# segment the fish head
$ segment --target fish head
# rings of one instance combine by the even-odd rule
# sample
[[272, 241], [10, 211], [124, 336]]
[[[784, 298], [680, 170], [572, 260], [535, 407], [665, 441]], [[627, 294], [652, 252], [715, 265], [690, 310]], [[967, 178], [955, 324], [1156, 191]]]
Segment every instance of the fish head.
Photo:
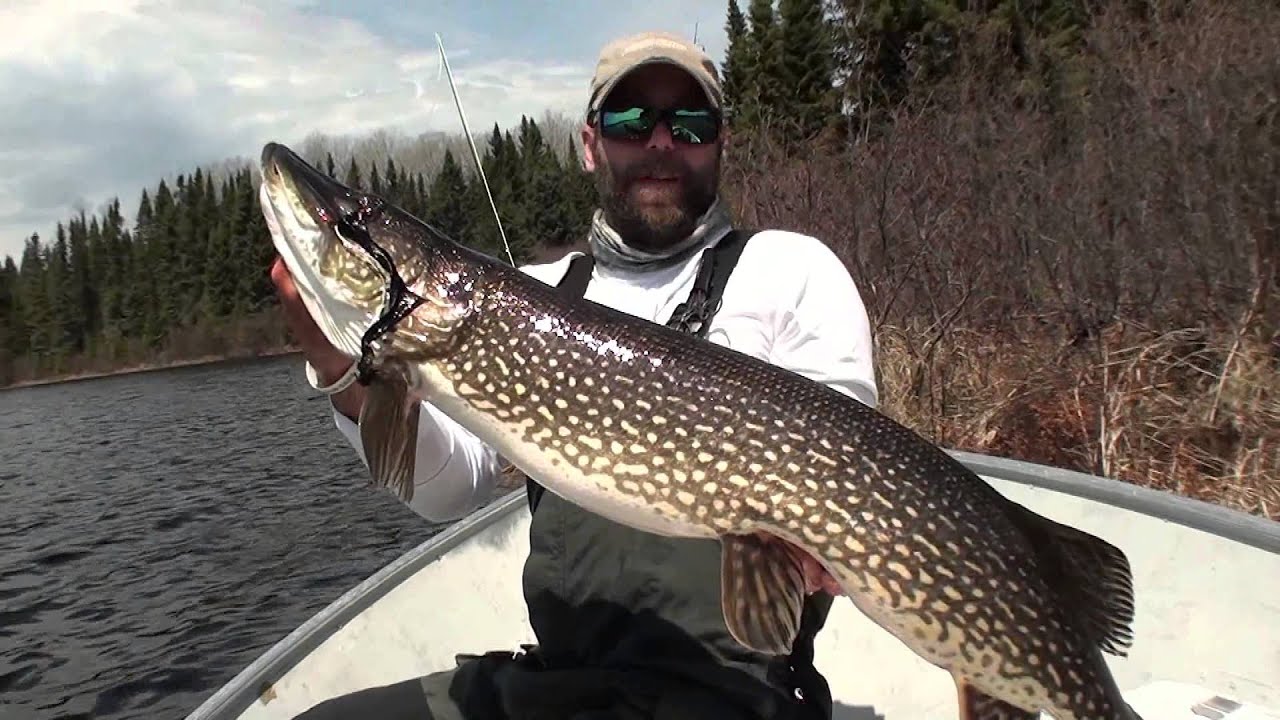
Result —
[[373, 356], [364, 358], [372, 369], [393, 357], [413, 360], [440, 353], [467, 314], [473, 292], [475, 269], [466, 252], [444, 234], [379, 195], [347, 186], [317, 169], [283, 144], [267, 143], [261, 154], [262, 179], [260, 201], [275, 247], [290, 272], [308, 312], [334, 347], [356, 360], [365, 355], [367, 339], [372, 338]]

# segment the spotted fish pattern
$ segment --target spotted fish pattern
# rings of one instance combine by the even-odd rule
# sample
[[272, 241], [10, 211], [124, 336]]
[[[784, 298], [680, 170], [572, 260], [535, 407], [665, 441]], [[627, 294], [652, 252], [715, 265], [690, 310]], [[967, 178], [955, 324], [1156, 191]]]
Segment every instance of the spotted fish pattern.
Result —
[[1127, 644], [1132, 603], [1127, 562], [1119, 550], [1088, 534], [1054, 523], [1012, 503], [955, 460], [901, 425], [847, 396], [770, 364], [588, 303], [568, 303], [548, 287], [496, 266], [475, 289], [467, 320], [449, 354], [433, 362], [437, 401], [470, 426], [485, 425], [498, 445], [547, 487], [634, 525], [672, 534], [729, 538], [767, 532], [808, 550], [826, 566], [859, 608], [931, 662], [963, 675], [974, 690], [1027, 710], [1044, 708], [1060, 718], [1129, 718], [1100, 651]]
[[361, 274], [340, 299], [344, 263], [337, 255], [326, 260], [320, 300], [307, 306], [314, 315], [340, 302], [373, 312], [369, 277], [402, 278], [413, 301], [376, 345], [377, 369], [368, 386], [359, 426], [372, 477], [408, 499], [413, 491], [416, 402], [426, 400], [466, 427], [549, 490], [604, 516], [638, 528], [674, 536], [716, 537], [723, 547], [722, 594], [727, 625], [738, 640], [759, 651], [785, 652], [798, 624], [804, 581], [793, 557], [769, 536], [787, 541], [822, 562], [860, 610], [922, 657], [952, 673], [965, 720], [1032, 717], [1042, 709], [1060, 720], [1137, 720], [1117, 689], [1102, 653], [1122, 654], [1131, 641], [1132, 582], [1126, 555], [1101, 539], [1041, 516], [1008, 500], [957, 461], [895, 421], [832, 388], [747, 355], [593, 303], [573, 300], [515, 269], [457, 244], [406, 212], [325, 177], [281, 145], [264, 148], [265, 199], [285, 230], [281, 243], [317, 243], [384, 271]]

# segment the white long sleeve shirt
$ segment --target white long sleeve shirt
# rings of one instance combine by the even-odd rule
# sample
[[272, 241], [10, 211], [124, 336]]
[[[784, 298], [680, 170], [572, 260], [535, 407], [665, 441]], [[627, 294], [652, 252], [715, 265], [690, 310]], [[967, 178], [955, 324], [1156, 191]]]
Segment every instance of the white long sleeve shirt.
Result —
[[[860, 294], [840, 260], [817, 238], [788, 231], [764, 230], [750, 238], [724, 288], [721, 307], [710, 323], [707, 339], [822, 382], [874, 408], [878, 399], [873, 360], [873, 344], [868, 317]], [[443, 522], [460, 517], [491, 499], [500, 468], [497, 452], [430, 404], [421, 403], [414, 497], [408, 505], [430, 521]], [[596, 264], [585, 294], [587, 299], [662, 324], [687, 297], [696, 278], [701, 251], [673, 267], [642, 273], [625, 273]], [[567, 271], [573, 253], [551, 263], [522, 266], [521, 271], [555, 286]], [[336, 425], [364, 462], [357, 424], [335, 410]]]

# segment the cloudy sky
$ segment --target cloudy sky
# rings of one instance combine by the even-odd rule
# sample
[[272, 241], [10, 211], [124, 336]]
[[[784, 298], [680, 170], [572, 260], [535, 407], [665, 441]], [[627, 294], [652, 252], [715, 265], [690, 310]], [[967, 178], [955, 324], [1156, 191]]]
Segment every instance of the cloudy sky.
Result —
[[83, 208], [96, 213], [104, 200], [118, 195], [126, 214], [135, 210], [139, 191], [163, 177], [227, 157], [254, 157], [265, 140], [297, 142], [313, 131], [355, 135], [384, 126], [411, 133], [432, 129], [461, 130], [446, 79], [441, 75], [434, 34], [441, 34], [471, 129], [515, 124], [522, 113], [538, 117], [544, 109], [579, 112], [598, 48], [615, 35], [643, 29], [666, 29], [696, 37], [718, 63], [723, 59], [726, 0], [645, 0], [641, 3], [577, 0], [428, 0], [340, 2], [333, 0], [7, 0], [0, 2], [0, 27], [6, 28], [0, 54], [0, 255], [20, 256], [23, 240], [34, 232], [51, 239], [55, 222]]

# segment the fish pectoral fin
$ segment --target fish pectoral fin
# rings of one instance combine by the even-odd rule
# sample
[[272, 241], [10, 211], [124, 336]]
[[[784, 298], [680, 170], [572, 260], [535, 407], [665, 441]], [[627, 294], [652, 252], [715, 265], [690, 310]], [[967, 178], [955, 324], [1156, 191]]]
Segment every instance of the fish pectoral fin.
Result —
[[403, 372], [396, 368], [390, 367], [379, 371], [367, 388], [358, 423], [361, 441], [373, 484], [390, 488], [402, 502], [411, 501], [413, 494], [420, 407], [408, 392], [408, 384]]
[[790, 654], [799, 627], [805, 594], [805, 581], [801, 566], [782, 542], [759, 535], [726, 535], [721, 537], [722, 557], [721, 599], [726, 624], [732, 636], [745, 647], [755, 651], [777, 655]]
[[1028, 711], [984, 693], [957, 675], [953, 675], [958, 694], [959, 720], [1038, 720], [1040, 713]]
[[1134, 618], [1134, 591], [1130, 565], [1122, 550], [1096, 536], [1045, 517], [1017, 504], [1013, 504], [1018, 524], [1028, 536], [1043, 569], [1044, 577], [1054, 591], [1066, 599], [1090, 641], [1103, 651], [1115, 655], [1123, 656], [1132, 642], [1132, 625]]

